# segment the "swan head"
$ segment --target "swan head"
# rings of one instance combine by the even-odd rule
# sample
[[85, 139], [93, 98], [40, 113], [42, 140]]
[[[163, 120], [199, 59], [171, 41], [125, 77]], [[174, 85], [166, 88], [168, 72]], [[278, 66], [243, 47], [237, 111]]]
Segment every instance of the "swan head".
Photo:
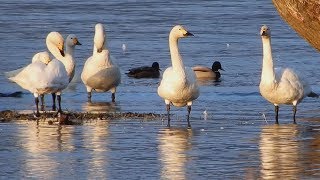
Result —
[[39, 61], [47, 65], [51, 60], [48, 52], [46, 51], [42, 51], [44, 52], [40, 52], [34, 55], [32, 59], [32, 63]]
[[66, 43], [68, 46], [83, 45], [77, 40], [79, 39], [75, 36], [77, 35], [71, 34], [67, 36]]
[[95, 31], [94, 40], [94, 44], [97, 49], [98, 52], [100, 53], [104, 47], [105, 41], [105, 30], [103, 24], [99, 23], [95, 25]]
[[47, 63], [48, 65], [51, 60], [48, 52], [46, 51], [38, 53], [39, 55], [39, 60], [47, 65]]
[[152, 67], [153, 68], [157, 70], [160, 70], [159, 63], [157, 62], [153, 62]]
[[270, 29], [269, 30], [268, 26], [264, 25], [261, 27], [260, 33], [261, 37], [266, 38], [270, 38], [271, 34]]
[[212, 66], [212, 70], [214, 71], [218, 71], [219, 69], [224, 71], [224, 69], [222, 67], [220, 62], [219, 61], [215, 61]]
[[186, 30], [183, 26], [179, 25], [176, 25], [176, 27], [175, 25], [171, 31], [169, 36], [173, 36], [177, 38], [187, 37], [190, 36], [194, 36], [193, 34]]
[[61, 34], [57, 32], [50, 32], [47, 37], [46, 39], [46, 43], [49, 49], [50, 46], [50, 49], [52, 45], [57, 48], [58, 48], [58, 49], [60, 53], [63, 57], [65, 56], [64, 51], [64, 40]]

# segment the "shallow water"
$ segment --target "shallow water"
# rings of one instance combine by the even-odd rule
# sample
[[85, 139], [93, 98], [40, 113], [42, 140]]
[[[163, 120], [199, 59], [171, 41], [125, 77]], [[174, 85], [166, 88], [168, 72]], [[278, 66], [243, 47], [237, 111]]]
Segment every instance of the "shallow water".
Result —
[[[319, 54], [282, 21], [270, 1], [253, 2], [248, 0], [234, 2], [224, 1], [196, 1], [192, 2], [150, 1], [145, 2], [133, 1], [124, 2], [95, 0], [88, 2], [72, 1], [66, 2], [57, 0], [44, 3], [38, 0], [26, 1], [13, 0], [0, 5], [0, 94], [21, 91], [20, 87], [6, 79], [2, 73], [28, 65], [34, 53], [45, 50], [44, 40], [48, 32], [55, 30], [65, 35], [72, 33], [76, 34], [83, 45], [76, 48], [77, 73], [81, 72], [84, 62], [92, 51], [92, 40], [95, 22], [103, 22], [106, 26], [109, 49], [122, 71], [122, 82], [118, 89], [115, 104], [111, 103], [111, 93], [93, 93], [93, 104], [86, 103], [86, 93], [83, 85], [79, 80], [63, 94], [63, 108], [71, 111], [152, 112], [165, 114], [164, 102], [156, 93], [159, 79], [133, 79], [125, 76], [126, 70], [132, 67], [150, 64], [154, 61], [158, 61], [162, 70], [170, 65], [168, 46], [168, 33], [174, 24], [182, 24], [196, 36], [180, 40], [180, 49], [186, 66], [201, 65], [211, 66], [214, 60], [219, 60], [224, 69], [221, 82], [201, 82], [201, 96], [193, 103], [191, 118], [192, 130], [187, 130], [185, 120], [186, 108], [172, 108], [172, 129], [166, 129], [166, 120], [158, 119], [150, 121], [127, 119], [104, 121], [89, 121], [81, 126], [49, 126], [45, 121], [38, 125], [34, 122], [16, 122], [0, 124], [0, 173], [1, 177], [46, 178], [55, 179], [73, 176], [82, 179], [97, 178], [120, 179], [211, 179], [280, 179], [319, 178], [319, 125], [319, 108], [317, 99], [306, 99], [298, 106], [297, 125], [291, 125], [292, 106], [280, 106], [280, 126], [273, 125], [274, 119], [273, 106], [264, 100], [258, 92], [262, 58], [261, 40], [258, 32], [262, 24], [267, 24], [272, 31], [273, 55], [277, 65], [293, 67], [303, 72], [316, 92], [320, 92], [317, 67], [319, 63]], [[21, 98], [4, 97], [0, 98], [0, 110], [35, 110], [33, 96], [24, 90]], [[51, 107], [51, 99], [48, 95], [46, 99], [47, 109]], [[122, 44], [126, 44], [127, 52], [122, 51]]]

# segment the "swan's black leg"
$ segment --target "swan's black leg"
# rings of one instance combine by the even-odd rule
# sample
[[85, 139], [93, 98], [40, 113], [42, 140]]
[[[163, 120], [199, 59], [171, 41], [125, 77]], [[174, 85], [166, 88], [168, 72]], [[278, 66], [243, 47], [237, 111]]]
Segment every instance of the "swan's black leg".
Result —
[[53, 101], [52, 110], [55, 111], [56, 111], [56, 94], [54, 93], [52, 93], [52, 103]]
[[293, 123], [296, 124], [296, 116], [295, 118], [296, 114], [297, 108], [296, 106], [293, 106]]
[[279, 106], [275, 106], [275, 113], [276, 113], [275, 117], [276, 121], [275, 124], [279, 124], [278, 119]]
[[112, 93], [112, 102], [115, 102], [115, 93]]
[[167, 118], [168, 122], [167, 127], [170, 127], [170, 104], [166, 104], [167, 116]]
[[58, 105], [58, 112], [62, 113], [61, 106], [61, 95], [57, 95]]
[[189, 118], [191, 110], [191, 106], [188, 105], [187, 108], [188, 113], [187, 118], [188, 124], [188, 128], [191, 128], [191, 126]]
[[39, 106], [39, 98], [37, 97], [35, 97], [36, 111], [35, 117], [36, 115], [36, 117], [40, 117], [39, 109], [38, 104]]
[[41, 111], [44, 111], [44, 95], [42, 94], [40, 95], [41, 103]]

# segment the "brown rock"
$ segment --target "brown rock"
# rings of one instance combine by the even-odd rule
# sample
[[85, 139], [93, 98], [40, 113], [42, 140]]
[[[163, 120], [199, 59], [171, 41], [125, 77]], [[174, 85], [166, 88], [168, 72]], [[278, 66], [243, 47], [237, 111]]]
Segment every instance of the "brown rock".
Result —
[[297, 33], [314, 47], [318, 50], [320, 50], [320, 0], [272, 0], [276, 9], [277, 9], [280, 15]]

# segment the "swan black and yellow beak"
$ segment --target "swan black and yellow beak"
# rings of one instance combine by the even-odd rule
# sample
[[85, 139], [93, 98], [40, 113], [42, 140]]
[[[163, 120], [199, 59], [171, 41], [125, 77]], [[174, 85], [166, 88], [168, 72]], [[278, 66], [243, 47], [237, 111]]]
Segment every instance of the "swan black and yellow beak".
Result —
[[193, 34], [188, 31], [187, 30], [186, 34], [183, 35], [185, 36], [195, 36]]
[[261, 36], [268, 36], [267, 32], [268, 31], [264, 30], [261, 32]]
[[82, 45], [78, 40], [77, 38], [74, 38], [73, 41], [75, 45]]
[[59, 50], [61, 55], [64, 57], [65, 55], [63, 48], [62, 50]]

